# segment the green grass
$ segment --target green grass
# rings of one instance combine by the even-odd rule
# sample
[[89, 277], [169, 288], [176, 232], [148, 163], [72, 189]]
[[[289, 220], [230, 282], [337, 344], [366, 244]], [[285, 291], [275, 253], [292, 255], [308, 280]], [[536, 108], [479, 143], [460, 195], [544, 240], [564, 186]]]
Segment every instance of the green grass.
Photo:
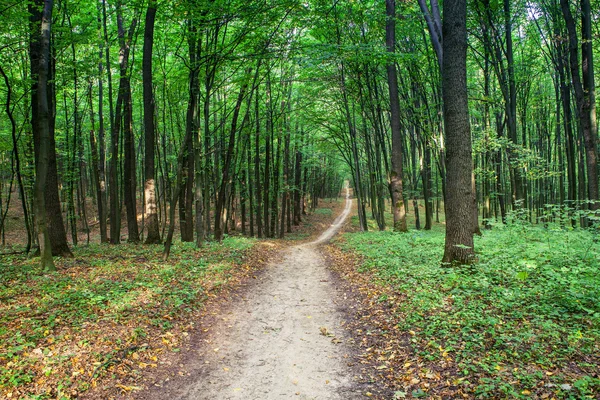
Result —
[[508, 226], [496, 226], [475, 241], [476, 250], [479, 260], [475, 265], [450, 268], [440, 266], [444, 242], [443, 226], [437, 226], [431, 231], [411, 231], [406, 234], [397, 234], [390, 231], [346, 234], [340, 245], [365, 257], [361, 268], [376, 272], [389, 294], [399, 294], [403, 300], [397, 303], [396, 316], [400, 329], [414, 333], [411, 343], [418, 356], [435, 364], [446, 353], [453, 359], [463, 383], [473, 395], [482, 398], [528, 397], [529, 392], [550, 390], [554, 396], [562, 398], [583, 398], [600, 394], [599, 364], [600, 360], [600, 247], [597, 234], [580, 230], [564, 230], [559, 227], [544, 228], [518, 223]]
[[318, 215], [331, 216], [333, 211], [332, 210], [331, 208], [316, 208], [313, 213], [316, 215]]

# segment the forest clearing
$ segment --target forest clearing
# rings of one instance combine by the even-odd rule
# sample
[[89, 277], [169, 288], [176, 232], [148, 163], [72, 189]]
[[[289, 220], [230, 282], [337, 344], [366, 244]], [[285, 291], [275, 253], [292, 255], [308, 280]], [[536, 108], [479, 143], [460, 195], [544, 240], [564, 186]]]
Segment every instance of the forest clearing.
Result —
[[0, 0], [0, 291], [0, 397], [9, 399], [206, 398], [394, 399], [415, 398], [600, 399], [600, 197], [598, 165], [599, 145], [595, 91], [600, 45], [600, 3], [595, 0], [412, 0], [176, 0]]

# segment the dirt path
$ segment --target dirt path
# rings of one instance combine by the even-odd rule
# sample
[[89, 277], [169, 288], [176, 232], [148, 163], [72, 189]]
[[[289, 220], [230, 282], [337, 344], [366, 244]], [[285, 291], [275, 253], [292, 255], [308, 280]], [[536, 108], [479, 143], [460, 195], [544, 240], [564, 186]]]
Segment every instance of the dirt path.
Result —
[[191, 374], [180, 380], [174, 379], [160, 390], [156, 390], [143, 398], [198, 399], [343, 399], [364, 398], [355, 385], [341, 326], [343, 319], [334, 302], [336, 290], [317, 245], [328, 241], [340, 228], [350, 212], [352, 200], [347, 197], [345, 210], [315, 242], [292, 247], [286, 250], [281, 261], [270, 266], [251, 289], [242, 297], [242, 301], [235, 305], [213, 325], [195, 353], [188, 358], [187, 365], [180, 365]]

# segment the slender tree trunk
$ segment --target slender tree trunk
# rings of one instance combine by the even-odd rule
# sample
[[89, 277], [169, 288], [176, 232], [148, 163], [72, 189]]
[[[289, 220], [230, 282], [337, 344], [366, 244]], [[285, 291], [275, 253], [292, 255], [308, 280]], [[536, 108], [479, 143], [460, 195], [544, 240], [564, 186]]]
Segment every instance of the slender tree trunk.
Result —
[[123, 149], [124, 158], [123, 171], [123, 188], [124, 201], [126, 209], [128, 232], [128, 242], [135, 243], [139, 242], [139, 233], [137, 219], [136, 188], [136, 172], [135, 149], [135, 142], [133, 132], [132, 97], [129, 73], [129, 56], [132, 39], [137, 23], [136, 17], [133, 19], [126, 38], [121, 7], [121, 3], [117, 3], [117, 20], [120, 49], [120, 74], [121, 72], [119, 95], [122, 96], [123, 116], [123, 134], [124, 138]]
[[121, 90], [118, 91], [116, 107], [113, 107], [112, 84], [112, 76], [110, 66], [109, 47], [107, 27], [107, 21], [106, 0], [103, 0], [103, 23], [106, 53], [106, 65], [108, 82], [109, 108], [111, 127], [111, 134], [109, 180], [110, 227], [110, 244], [120, 244], [120, 228], [121, 222], [119, 192], [118, 166], [119, 164], [119, 144], [121, 125], [123, 95]]
[[302, 161], [302, 153], [299, 147], [296, 151], [295, 160], [295, 166], [294, 171], [295, 175], [294, 180], [294, 201], [293, 224], [296, 226], [300, 225], [301, 221], [302, 208], [301, 183]]
[[403, 141], [400, 120], [400, 111], [397, 74], [395, 62], [393, 58], [395, 51], [395, 0], [386, 0], [386, 9], [387, 13], [386, 28], [386, 40], [387, 50], [392, 60], [388, 62], [387, 69], [388, 84], [389, 90], [391, 114], [392, 143], [390, 181], [392, 196], [394, 223], [394, 230], [400, 232], [407, 232], [406, 213], [403, 197]]
[[262, 207], [262, 195], [260, 165], [260, 124], [258, 86], [256, 89], [257, 93], [255, 100], [255, 125], [256, 123], [255, 140], [254, 165], [256, 196], [256, 214], [257, 234], [258, 238], [262, 238], [264, 234], [263, 230]]
[[[508, 131], [508, 136], [514, 146], [518, 146], [517, 129], [517, 95], [512, 38], [512, 20], [513, 16], [510, 8], [511, 0], [504, 0], [505, 41], [506, 45], [507, 72], [508, 84], [508, 95], [506, 107], [506, 112]], [[510, 166], [514, 181], [513, 192], [513, 202], [520, 207], [526, 207], [524, 194], [523, 181], [520, 169], [512, 166], [512, 161]], [[517, 157], [514, 150], [509, 149], [508, 153], [510, 160], [515, 161]]]
[[183, 179], [184, 172], [185, 156], [188, 151], [190, 151], [192, 139], [191, 131], [186, 131], [182, 146], [178, 156], [177, 163], [176, 183], [171, 198], [169, 212], [169, 227], [163, 250], [163, 258], [166, 262], [170, 254], [175, 227], [175, 213], [180, 194], [184, 184]]
[[234, 157], [235, 141], [237, 129], [237, 125], [240, 109], [245, 96], [248, 84], [244, 83], [240, 89], [240, 90], [233, 114], [229, 138], [228, 147], [222, 173], [222, 177], [220, 186], [217, 197], [217, 201], [215, 205], [215, 215], [214, 236], [216, 241], [221, 241], [223, 237], [223, 227], [225, 223], [223, 216], [223, 212], [225, 204], [227, 189], [232, 183], [230, 181], [231, 170], [234, 163]]
[[247, 179], [247, 186], [246, 195], [248, 199], [248, 206], [249, 228], [249, 233], [250, 237], [253, 237], [255, 233], [254, 206], [254, 200], [253, 196], [254, 192], [254, 185], [252, 172], [251, 170], [253, 162], [252, 161], [252, 154], [251, 150], [252, 146], [251, 134], [249, 129], [248, 138], [248, 145], [246, 149], [246, 157]]
[[[98, 131], [99, 151], [99, 157], [98, 161], [93, 168], [97, 169], [99, 190], [98, 194], [98, 212], [101, 244], [108, 242], [107, 233], [107, 217], [106, 212], [107, 208], [106, 193], [106, 176], [105, 167], [106, 163], [105, 148], [104, 108], [103, 100], [104, 98], [103, 75], [103, 64], [102, 60], [103, 54], [103, 43], [99, 47], [98, 70], [98, 109], [99, 127]], [[100, 11], [98, 14], [98, 28], [102, 25]], [[92, 101], [91, 84], [90, 86], [90, 102]], [[92, 108], [92, 102], [89, 107]]]
[[[283, 168], [284, 172], [283, 177], [283, 183], [284, 187], [281, 202], [281, 219], [279, 237], [282, 238], [284, 237], [285, 227], [285, 221], [287, 217], [289, 200], [289, 177], [290, 173], [289, 168], [290, 156], [289, 158], [290, 138], [291, 134], [289, 124], [289, 122], [284, 122], [287, 126], [286, 131], [286, 135], [284, 139], [284, 153]], [[286, 121], [291, 116], [285, 116]]]
[[[90, 112], [91, 127], [89, 137], [90, 148], [92, 157], [92, 166], [93, 182], [95, 186], [97, 201], [99, 224], [100, 222], [101, 243], [106, 243], [106, 221], [104, 207], [105, 205], [103, 199], [104, 193], [102, 188], [104, 184], [104, 178], [102, 169], [98, 154], [98, 145], [95, 134], [95, 125], [93, 108], [92, 89], [92, 85], [91, 82], [88, 91], [88, 97]], [[99, 147], [103, 147], [103, 143], [101, 143]]]
[[0, 74], [3, 77], [7, 91], [5, 107], [5, 111], [11, 123], [11, 133], [13, 148], [14, 168], [17, 178], [18, 185], [27, 236], [26, 253], [30, 252], [32, 244], [32, 229], [29, 220], [29, 209], [27, 203], [27, 198], [25, 193], [25, 189], [22, 177], [19, 152], [18, 148], [17, 127], [13, 114], [11, 100], [12, 102], [12, 87], [8, 77], [0, 65]]

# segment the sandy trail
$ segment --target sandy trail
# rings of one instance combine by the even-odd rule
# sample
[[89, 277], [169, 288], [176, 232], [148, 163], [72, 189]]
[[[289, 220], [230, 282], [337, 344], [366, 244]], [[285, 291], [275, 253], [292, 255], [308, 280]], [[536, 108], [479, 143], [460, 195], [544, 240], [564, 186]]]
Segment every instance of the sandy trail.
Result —
[[292, 247], [286, 250], [282, 261], [269, 267], [254, 286], [214, 325], [194, 356], [190, 357], [186, 369], [191, 372], [190, 376], [179, 382], [173, 380], [161, 391], [155, 391], [149, 398], [194, 399], [344, 399], [362, 398], [356, 387], [350, 367], [341, 324], [342, 317], [334, 302], [336, 291], [317, 246], [329, 240], [338, 231], [350, 212], [352, 200], [346, 196], [346, 209], [315, 242]]

